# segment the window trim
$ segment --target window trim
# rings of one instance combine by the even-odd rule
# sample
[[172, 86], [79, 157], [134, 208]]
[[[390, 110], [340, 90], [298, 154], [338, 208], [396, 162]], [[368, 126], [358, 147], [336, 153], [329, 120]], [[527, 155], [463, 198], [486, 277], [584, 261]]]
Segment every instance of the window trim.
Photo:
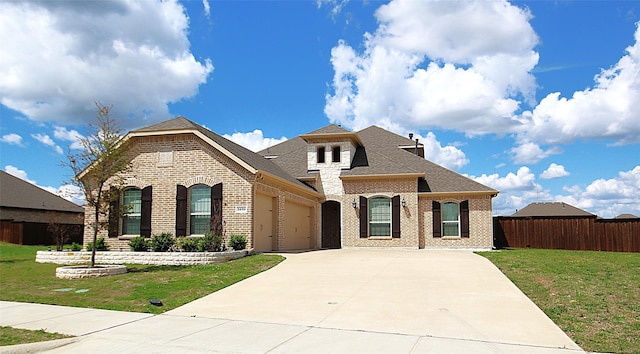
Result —
[[317, 161], [318, 164], [325, 163], [326, 159], [326, 148], [323, 146], [318, 146], [316, 151], [317, 155], [316, 157]]
[[[392, 198], [384, 196], [373, 196], [368, 199], [368, 208], [367, 213], [368, 221], [367, 219], [368, 229], [368, 238], [392, 238], [392, 225], [393, 221], [392, 204]], [[372, 212], [371, 208], [374, 200], [386, 200], [388, 203], [388, 220], [383, 222], [378, 222], [372, 221]], [[381, 225], [385, 224], [388, 225], [388, 229], [389, 231], [387, 235], [372, 235], [371, 228], [372, 224], [377, 224]]]
[[[442, 215], [441, 219], [442, 229], [442, 238], [461, 238], [462, 232], [461, 207], [459, 202], [455, 201], [443, 201], [441, 208]], [[445, 205], [450, 204], [456, 205], [457, 209], [457, 220], [445, 220]], [[444, 227], [448, 224], [457, 224], [457, 235], [446, 235], [447, 228]]]
[[[135, 187], [126, 187], [122, 192], [122, 214], [120, 218], [121, 222], [121, 236], [133, 236], [140, 235], [142, 222], [142, 189]], [[133, 201], [137, 201], [139, 204], [140, 211], [136, 213], [131, 212], [127, 211], [129, 205], [126, 201], [126, 196], [127, 192], [131, 192], [135, 191], [139, 193], [139, 198]], [[138, 233], [129, 233], [129, 231], [126, 227], [127, 223], [127, 219], [131, 217], [137, 217], [138, 222], [137, 229]]]
[[335, 163], [340, 163], [341, 161], [341, 155], [342, 149], [341, 151], [341, 146], [337, 145], [332, 147], [332, 162]]
[[[194, 232], [194, 228], [195, 224], [193, 221], [193, 216], [201, 216], [208, 215], [210, 220], [212, 215], [211, 204], [211, 188], [213, 187], [203, 184], [197, 184], [188, 188], [188, 199], [187, 204], [188, 208], [187, 211], [188, 223], [187, 228], [189, 231], [189, 236], [198, 236], [203, 235], [210, 229], [207, 227], [205, 232], [201, 233]], [[208, 201], [209, 212], [193, 212], [193, 194], [194, 190], [199, 189], [204, 189], [206, 188], [208, 189], [209, 203]]]

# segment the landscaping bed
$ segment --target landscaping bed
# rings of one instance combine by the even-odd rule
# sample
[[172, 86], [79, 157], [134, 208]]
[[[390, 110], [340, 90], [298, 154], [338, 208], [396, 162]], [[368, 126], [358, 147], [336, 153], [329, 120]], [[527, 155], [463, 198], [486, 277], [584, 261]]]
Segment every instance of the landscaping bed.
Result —
[[[250, 251], [244, 250], [238, 251], [210, 252], [156, 252], [96, 251], [96, 264], [131, 264], [154, 265], [200, 265], [224, 262], [244, 257], [248, 255]], [[91, 256], [91, 252], [85, 251], [37, 251], [36, 258], [36, 262], [41, 263], [50, 263], [66, 265], [77, 265], [89, 263]]]

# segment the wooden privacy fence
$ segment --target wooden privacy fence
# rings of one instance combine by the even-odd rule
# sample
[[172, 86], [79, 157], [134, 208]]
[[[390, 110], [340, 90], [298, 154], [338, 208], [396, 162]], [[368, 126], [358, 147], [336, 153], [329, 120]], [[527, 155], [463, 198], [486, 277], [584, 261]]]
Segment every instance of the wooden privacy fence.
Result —
[[595, 217], [506, 217], [501, 216], [493, 218], [494, 230], [494, 246], [498, 248], [507, 247], [582, 250], [628, 252], [640, 252], [640, 219], [599, 219]]

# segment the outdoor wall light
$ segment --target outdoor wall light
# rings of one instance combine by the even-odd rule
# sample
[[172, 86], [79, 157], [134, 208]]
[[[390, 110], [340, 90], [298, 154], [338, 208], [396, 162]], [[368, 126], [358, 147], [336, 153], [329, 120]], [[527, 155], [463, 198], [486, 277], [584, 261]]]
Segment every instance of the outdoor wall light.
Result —
[[353, 208], [356, 208], [357, 207], [357, 203], [355, 199], [353, 199], [352, 203], [351, 203]]
[[401, 202], [401, 204], [403, 208], [406, 207], [406, 203], [407, 204], [405, 199], [403, 198]]

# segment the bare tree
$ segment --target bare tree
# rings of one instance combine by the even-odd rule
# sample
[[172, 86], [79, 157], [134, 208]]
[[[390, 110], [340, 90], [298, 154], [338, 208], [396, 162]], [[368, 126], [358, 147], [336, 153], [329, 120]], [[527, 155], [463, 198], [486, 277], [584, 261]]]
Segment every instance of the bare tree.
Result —
[[127, 154], [127, 142], [123, 140], [122, 130], [119, 123], [111, 114], [112, 106], [106, 106], [96, 101], [97, 112], [96, 122], [88, 124], [88, 135], [79, 139], [82, 149], [78, 152], [74, 153], [69, 150], [68, 159], [63, 165], [69, 167], [75, 176], [71, 182], [83, 191], [86, 202], [86, 207], [92, 209], [94, 216], [93, 220], [89, 224], [93, 231], [93, 236], [91, 262], [91, 267], [95, 266], [96, 243], [99, 231], [106, 228], [108, 224], [106, 217], [109, 211], [109, 203], [114, 196], [104, 189], [108, 181], [111, 186], [120, 184], [124, 174], [132, 169]]

